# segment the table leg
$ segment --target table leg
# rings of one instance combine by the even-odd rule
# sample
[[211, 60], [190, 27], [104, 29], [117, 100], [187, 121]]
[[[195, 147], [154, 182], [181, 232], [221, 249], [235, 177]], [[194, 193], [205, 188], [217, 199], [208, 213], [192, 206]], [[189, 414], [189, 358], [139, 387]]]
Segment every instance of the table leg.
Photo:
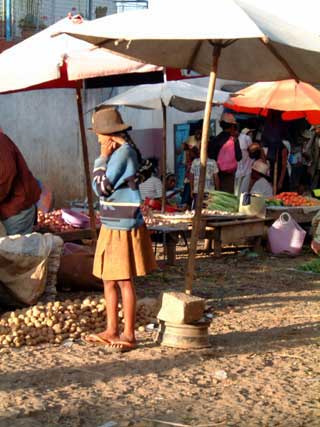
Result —
[[167, 263], [167, 264], [172, 266], [176, 264], [176, 242], [172, 241], [167, 241], [166, 244]]
[[258, 254], [262, 252], [262, 244], [261, 246], [262, 241], [262, 237], [260, 236], [255, 238], [253, 244], [254, 242], [253, 249]]
[[222, 243], [221, 240], [214, 240], [214, 255], [219, 256], [221, 256], [222, 247]]
[[205, 239], [204, 242], [204, 251], [208, 253], [210, 253], [212, 250], [212, 239]]

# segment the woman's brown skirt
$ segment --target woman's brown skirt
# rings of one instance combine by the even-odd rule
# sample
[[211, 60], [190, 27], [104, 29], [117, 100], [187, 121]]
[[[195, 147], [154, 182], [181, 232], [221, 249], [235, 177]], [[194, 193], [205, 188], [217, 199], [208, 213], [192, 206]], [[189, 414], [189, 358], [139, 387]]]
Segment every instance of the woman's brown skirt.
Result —
[[138, 228], [129, 231], [123, 230], [117, 230], [109, 229], [103, 226], [101, 228], [97, 244], [94, 261], [93, 271], [93, 275], [104, 280], [127, 280], [137, 276], [144, 276], [157, 268], [149, 232], [144, 224]]

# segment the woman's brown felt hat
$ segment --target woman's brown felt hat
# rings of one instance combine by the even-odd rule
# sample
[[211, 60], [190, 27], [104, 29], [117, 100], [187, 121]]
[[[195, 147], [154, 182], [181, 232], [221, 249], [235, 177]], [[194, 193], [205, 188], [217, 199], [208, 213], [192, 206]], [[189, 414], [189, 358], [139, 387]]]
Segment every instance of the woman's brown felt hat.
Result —
[[97, 134], [102, 134], [107, 135], [123, 131], [133, 129], [130, 125], [124, 123], [120, 114], [115, 108], [103, 108], [93, 113], [92, 118], [92, 127], [88, 129], [91, 130]]

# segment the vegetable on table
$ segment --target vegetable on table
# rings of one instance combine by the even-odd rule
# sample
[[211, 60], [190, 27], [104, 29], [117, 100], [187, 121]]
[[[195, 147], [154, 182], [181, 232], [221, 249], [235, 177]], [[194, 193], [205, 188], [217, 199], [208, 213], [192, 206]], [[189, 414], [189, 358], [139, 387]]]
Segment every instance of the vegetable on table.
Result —
[[225, 192], [216, 190], [209, 192], [209, 196], [207, 202], [207, 207], [209, 210], [213, 210], [231, 212], [238, 212], [239, 208], [239, 201], [238, 197], [230, 193]]
[[320, 201], [319, 201], [315, 199], [302, 196], [295, 192], [282, 192], [274, 197], [272, 200], [280, 201], [282, 202], [284, 206], [315, 206], [320, 205]]
[[265, 202], [267, 207], [270, 206], [283, 206], [283, 202], [282, 200], [274, 199], [266, 199]]
[[71, 231], [75, 228], [65, 222], [62, 217], [62, 212], [60, 208], [51, 212], [45, 213], [38, 209], [38, 214], [36, 230], [46, 229], [47, 230], [54, 233], [57, 232], [62, 232]]

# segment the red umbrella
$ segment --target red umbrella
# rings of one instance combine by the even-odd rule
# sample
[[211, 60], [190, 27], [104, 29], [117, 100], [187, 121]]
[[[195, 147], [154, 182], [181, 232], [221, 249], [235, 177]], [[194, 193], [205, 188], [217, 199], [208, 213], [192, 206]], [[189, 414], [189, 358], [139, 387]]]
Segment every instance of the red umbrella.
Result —
[[231, 97], [230, 102], [223, 104], [234, 111], [261, 115], [266, 116], [269, 109], [283, 111], [282, 116], [283, 120], [293, 120], [302, 118], [306, 118], [311, 125], [320, 124], [320, 91], [309, 84], [293, 79], [273, 82], [259, 82], [237, 92], [235, 97]]

